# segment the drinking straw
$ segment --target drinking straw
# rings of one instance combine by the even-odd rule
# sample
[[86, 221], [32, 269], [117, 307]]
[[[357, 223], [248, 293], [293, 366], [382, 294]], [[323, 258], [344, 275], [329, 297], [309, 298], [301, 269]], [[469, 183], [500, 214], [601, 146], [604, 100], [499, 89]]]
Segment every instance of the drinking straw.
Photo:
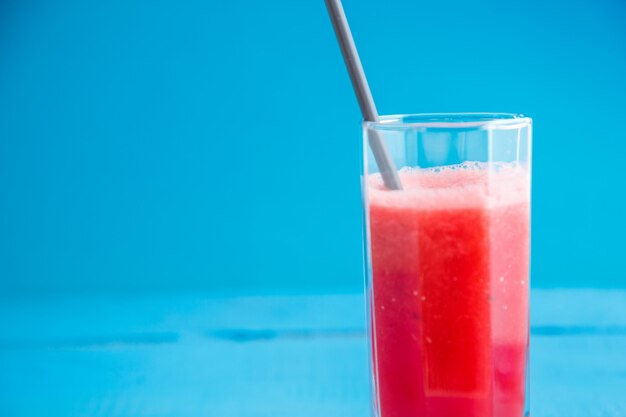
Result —
[[[347, 20], [343, 7], [340, 0], [324, 0], [343, 56], [360, 108], [361, 112], [365, 121], [378, 122], [379, 118], [375, 105]], [[368, 141], [386, 187], [393, 190], [402, 190], [402, 185], [394, 163], [379, 131], [369, 128], [368, 135]]]

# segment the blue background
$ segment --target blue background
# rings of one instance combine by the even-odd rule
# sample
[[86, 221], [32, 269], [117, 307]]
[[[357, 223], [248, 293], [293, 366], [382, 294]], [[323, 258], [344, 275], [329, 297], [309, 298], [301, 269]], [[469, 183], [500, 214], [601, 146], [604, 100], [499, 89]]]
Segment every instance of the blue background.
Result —
[[[130, 0], [92, 1], [22, 1], [0, 3], [0, 293], [184, 291], [236, 292], [344, 292], [361, 290], [361, 219], [359, 185], [359, 113], [322, 1], [233, 1], [229, 2]], [[380, 113], [479, 111], [522, 112], [534, 118], [533, 283], [535, 287], [626, 287], [624, 195], [626, 140], [626, 3], [620, 0], [552, 1], [473, 1], [345, 0], [344, 4]]]

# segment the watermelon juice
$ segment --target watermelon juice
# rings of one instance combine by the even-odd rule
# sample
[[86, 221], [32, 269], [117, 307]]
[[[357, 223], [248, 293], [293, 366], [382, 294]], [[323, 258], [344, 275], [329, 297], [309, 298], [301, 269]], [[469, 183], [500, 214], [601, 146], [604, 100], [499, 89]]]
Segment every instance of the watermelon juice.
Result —
[[370, 255], [372, 279], [370, 304], [372, 346], [377, 408], [381, 417], [522, 417], [524, 413], [528, 338], [529, 266], [529, 174], [523, 166], [514, 164], [466, 163], [442, 168], [401, 170], [400, 177], [404, 188], [401, 192], [386, 190], [378, 173], [370, 175], [367, 180]]

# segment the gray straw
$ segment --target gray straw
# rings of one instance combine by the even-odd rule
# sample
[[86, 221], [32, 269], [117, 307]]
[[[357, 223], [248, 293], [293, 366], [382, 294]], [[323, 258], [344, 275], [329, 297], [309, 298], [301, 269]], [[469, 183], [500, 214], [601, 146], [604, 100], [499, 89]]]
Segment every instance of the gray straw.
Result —
[[[367, 82], [353, 38], [340, 0], [325, 0], [326, 6], [353, 86], [363, 117], [365, 121], [378, 122], [379, 118], [369, 86]], [[380, 133], [371, 128], [368, 133], [368, 140], [386, 187], [393, 190], [402, 190], [402, 185], [395, 166], [391, 158]]]

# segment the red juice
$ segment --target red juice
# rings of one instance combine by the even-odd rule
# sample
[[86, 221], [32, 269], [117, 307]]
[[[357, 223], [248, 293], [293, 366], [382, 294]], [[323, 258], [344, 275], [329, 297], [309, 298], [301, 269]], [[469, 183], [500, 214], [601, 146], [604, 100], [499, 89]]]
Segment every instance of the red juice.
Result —
[[368, 178], [369, 221], [372, 279], [371, 329], [377, 405], [381, 417], [520, 417], [524, 415], [526, 366], [528, 341], [529, 259], [529, 186], [527, 172], [521, 166], [467, 163], [447, 168], [406, 170], [399, 173], [405, 190], [387, 191], [376, 173]]

